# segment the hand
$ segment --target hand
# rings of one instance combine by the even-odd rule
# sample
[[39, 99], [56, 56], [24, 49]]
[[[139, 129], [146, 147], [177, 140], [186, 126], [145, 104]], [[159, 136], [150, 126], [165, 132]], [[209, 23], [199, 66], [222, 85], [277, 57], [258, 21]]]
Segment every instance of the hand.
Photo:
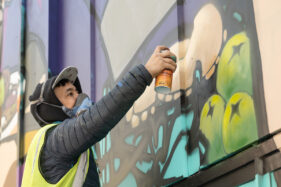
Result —
[[153, 78], [155, 77], [165, 69], [168, 69], [174, 72], [176, 69], [177, 65], [171, 58], [171, 56], [176, 56], [174, 53], [170, 52], [169, 48], [168, 48], [164, 46], [157, 46], [152, 55], [145, 65], [146, 68]]

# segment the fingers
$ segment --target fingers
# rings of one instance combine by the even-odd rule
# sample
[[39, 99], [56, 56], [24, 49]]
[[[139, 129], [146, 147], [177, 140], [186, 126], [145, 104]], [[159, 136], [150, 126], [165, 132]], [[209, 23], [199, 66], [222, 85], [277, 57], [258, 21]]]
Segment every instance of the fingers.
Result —
[[173, 56], [177, 56], [175, 54], [168, 50], [164, 50], [166, 51], [161, 52], [159, 55], [164, 58], [169, 58]]
[[162, 50], [169, 50], [169, 48], [165, 46], [161, 45], [159, 45], [159, 47], [158, 45], [154, 51], [154, 53], [161, 53]]
[[164, 64], [163, 62], [164, 69], [169, 69], [173, 71], [174, 73], [177, 67], [177, 64], [170, 58], [163, 58], [163, 60]]

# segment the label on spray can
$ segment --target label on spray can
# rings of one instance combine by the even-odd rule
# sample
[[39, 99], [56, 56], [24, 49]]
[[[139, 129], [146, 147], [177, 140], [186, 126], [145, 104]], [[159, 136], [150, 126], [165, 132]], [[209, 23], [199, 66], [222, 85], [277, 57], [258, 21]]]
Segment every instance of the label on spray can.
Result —
[[[156, 77], [155, 84], [155, 91], [159, 93], [164, 93], [162, 94], [169, 93], [171, 90], [172, 84], [173, 72], [170, 70], [166, 69], [164, 70]], [[170, 57], [176, 62], [176, 57], [174, 56]]]

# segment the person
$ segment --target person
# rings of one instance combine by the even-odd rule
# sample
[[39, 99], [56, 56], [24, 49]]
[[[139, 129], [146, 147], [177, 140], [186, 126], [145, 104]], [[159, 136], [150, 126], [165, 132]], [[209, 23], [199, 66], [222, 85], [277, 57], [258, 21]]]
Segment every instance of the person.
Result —
[[33, 93], [29, 98], [31, 102], [31, 112], [33, 116], [42, 128], [36, 134], [31, 143], [27, 154], [22, 183], [22, 187], [31, 186], [41, 187], [46, 186], [100, 186], [99, 180], [99, 176], [91, 148], [96, 143], [106, 136], [109, 131], [116, 125], [145, 90], [147, 86], [151, 84], [153, 78], [165, 69], [169, 69], [174, 72], [177, 66], [175, 62], [170, 57], [175, 56], [166, 46], [157, 46], [153, 53], [145, 65], [140, 64], [136, 66], [123, 77], [109, 93], [93, 104], [89, 98], [82, 91], [80, 83], [77, 75], [78, 71], [75, 67], [70, 67], [66, 68], [57, 76], [52, 77], [43, 83], [38, 84]]

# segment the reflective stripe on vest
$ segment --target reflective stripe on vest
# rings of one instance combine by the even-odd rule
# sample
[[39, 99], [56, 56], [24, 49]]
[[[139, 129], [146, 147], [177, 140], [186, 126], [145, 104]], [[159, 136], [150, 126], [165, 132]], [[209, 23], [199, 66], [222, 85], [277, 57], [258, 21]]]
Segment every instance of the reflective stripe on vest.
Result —
[[88, 171], [89, 165], [89, 156], [90, 152], [89, 149], [80, 155], [79, 159], [73, 167], [60, 179], [58, 183], [54, 184], [51, 184], [46, 181], [42, 175], [39, 168], [40, 160], [39, 158], [41, 150], [45, 140], [45, 136], [48, 129], [59, 124], [51, 124], [45, 126], [38, 131], [32, 141], [29, 148], [26, 159], [25, 166], [22, 183], [22, 187], [47, 187], [52, 186], [56, 187], [69, 186], [73, 186], [77, 187], [82, 186], [85, 180]]

